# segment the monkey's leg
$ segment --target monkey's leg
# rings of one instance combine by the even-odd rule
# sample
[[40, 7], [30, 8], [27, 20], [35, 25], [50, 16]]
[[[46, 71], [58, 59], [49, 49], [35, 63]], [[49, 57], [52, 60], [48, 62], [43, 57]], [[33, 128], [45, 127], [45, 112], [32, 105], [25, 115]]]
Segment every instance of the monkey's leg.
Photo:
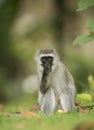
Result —
[[43, 113], [48, 115], [54, 113], [56, 104], [55, 99], [54, 93], [52, 89], [53, 88], [49, 88], [45, 94], [43, 95], [41, 105], [41, 110]]
[[69, 91], [65, 89], [66, 90], [63, 90], [62, 94], [60, 96], [61, 109], [62, 109], [66, 112], [73, 110], [75, 108], [74, 99], [72, 96], [71, 91], [69, 93]]

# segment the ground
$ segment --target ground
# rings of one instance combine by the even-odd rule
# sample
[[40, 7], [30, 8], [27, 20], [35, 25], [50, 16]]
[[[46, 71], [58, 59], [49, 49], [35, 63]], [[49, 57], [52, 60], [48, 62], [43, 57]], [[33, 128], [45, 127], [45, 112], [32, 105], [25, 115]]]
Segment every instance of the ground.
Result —
[[[86, 122], [84, 121], [90, 122], [94, 121], [94, 111], [93, 109], [89, 111], [88, 110], [83, 112], [78, 112], [76, 109], [74, 112], [66, 113], [62, 113], [58, 112], [54, 115], [46, 116], [40, 113], [40, 111], [36, 112], [34, 112], [40, 116], [38, 117], [32, 117], [29, 112], [31, 111], [31, 108], [32, 104], [36, 103], [36, 97], [34, 94], [33, 96], [29, 95], [24, 95], [26, 96], [22, 96], [21, 100], [15, 102], [9, 103], [1, 104], [0, 117], [0, 130], [34, 130], [74, 130], [75, 126], [82, 122]], [[90, 96], [85, 95], [79, 96], [81, 95], [78, 95], [79, 101], [82, 102], [83, 105], [89, 105], [93, 103], [90, 100]], [[22, 114], [22, 112], [24, 109], [26, 113]]]

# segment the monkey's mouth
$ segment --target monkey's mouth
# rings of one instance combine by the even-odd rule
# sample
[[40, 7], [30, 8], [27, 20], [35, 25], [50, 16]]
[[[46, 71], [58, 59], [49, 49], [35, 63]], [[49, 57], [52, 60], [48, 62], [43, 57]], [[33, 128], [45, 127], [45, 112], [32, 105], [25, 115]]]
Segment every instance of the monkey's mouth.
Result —
[[52, 70], [50, 66], [46, 66], [48, 67], [44, 67], [44, 70], [47, 75], [50, 71], [51, 73], [51, 69]]

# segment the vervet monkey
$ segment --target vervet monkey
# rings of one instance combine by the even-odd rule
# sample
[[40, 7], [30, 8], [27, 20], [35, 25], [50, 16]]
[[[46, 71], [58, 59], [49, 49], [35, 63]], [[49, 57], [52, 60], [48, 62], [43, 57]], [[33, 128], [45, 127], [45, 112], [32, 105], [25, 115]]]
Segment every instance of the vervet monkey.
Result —
[[74, 81], [71, 74], [70, 73], [63, 63], [60, 60], [58, 55], [54, 49], [50, 49], [44, 48], [37, 52], [35, 56], [35, 60], [37, 64], [38, 77], [39, 91], [38, 100], [40, 107], [40, 108], [43, 113], [48, 115], [54, 113], [56, 110], [61, 109], [65, 111], [63, 112], [68, 112], [74, 110], [75, 106], [75, 102], [76, 92]]

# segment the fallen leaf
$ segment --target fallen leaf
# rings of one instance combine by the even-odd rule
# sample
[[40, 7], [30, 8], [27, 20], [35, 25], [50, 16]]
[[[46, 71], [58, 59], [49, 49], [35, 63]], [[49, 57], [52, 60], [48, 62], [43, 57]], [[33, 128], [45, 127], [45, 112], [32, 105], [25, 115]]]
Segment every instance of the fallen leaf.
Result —
[[23, 116], [21, 113], [22, 112], [17, 112], [19, 111], [13, 113], [10, 115], [14, 116], [18, 116], [16, 117]]
[[32, 112], [30, 112], [26, 110], [22, 110], [20, 111], [22, 115], [28, 118], [39, 118], [41, 117], [37, 114]]
[[75, 102], [75, 106], [80, 106], [81, 102], [77, 101]]
[[35, 105], [30, 106], [30, 110], [34, 112], [37, 112], [39, 110], [39, 106], [37, 102]]
[[79, 112], [82, 113], [89, 113], [89, 109], [87, 109], [79, 108]]

